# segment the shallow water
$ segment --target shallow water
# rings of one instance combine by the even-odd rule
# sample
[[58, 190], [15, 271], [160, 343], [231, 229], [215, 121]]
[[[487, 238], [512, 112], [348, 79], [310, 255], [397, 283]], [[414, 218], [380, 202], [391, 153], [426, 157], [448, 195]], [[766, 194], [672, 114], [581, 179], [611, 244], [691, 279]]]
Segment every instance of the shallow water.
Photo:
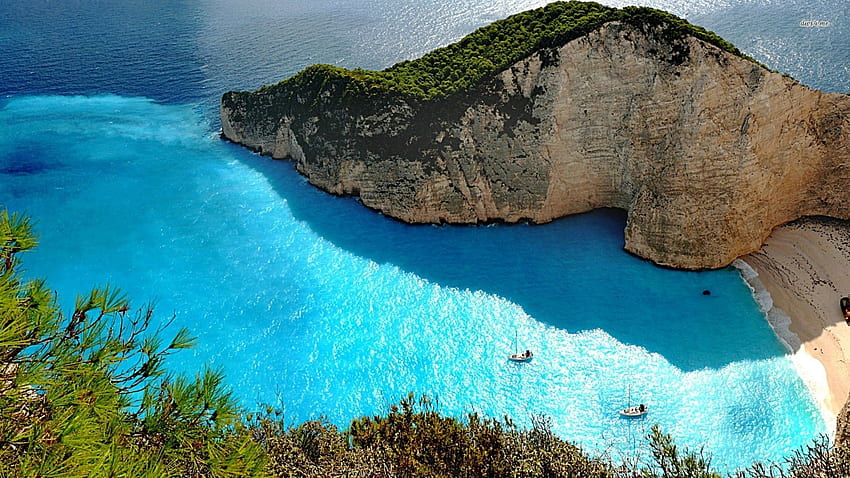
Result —
[[[103, 282], [122, 287], [138, 302], [154, 300], [161, 317], [189, 327], [199, 338], [199, 348], [174, 356], [173, 368], [191, 370], [206, 362], [224, 368], [240, 399], [250, 408], [263, 401], [283, 405], [292, 423], [322, 415], [343, 426], [354, 416], [377, 412], [409, 392], [430, 394], [448, 414], [472, 410], [527, 422], [531, 413], [549, 415], [557, 432], [595, 451], [611, 450], [615, 457], [633, 453], [650, 424], [657, 423], [688, 447], [705, 444], [723, 470], [781, 456], [827, 429], [809, 394], [735, 269], [699, 273], [664, 270], [622, 252], [624, 214], [610, 209], [568, 218], [544, 226], [444, 227], [403, 225], [366, 210], [356, 200], [332, 197], [310, 187], [287, 163], [272, 161], [218, 140], [216, 101], [225, 88], [256, 88], [318, 61], [376, 68], [445, 43], [486, 22], [539, 3], [478, 2], [420, 3], [389, 9], [373, 2], [243, 2], [237, 10], [227, 2], [169, 2], [156, 6], [125, 0], [114, 5], [4, 2], [0, 9], [0, 93], [7, 97], [0, 107], [0, 204], [36, 217], [43, 244], [25, 260], [29, 275], [47, 278], [69, 307], [74, 295]], [[692, 14], [727, 25], [728, 12], [777, 10], [774, 5], [699, 5]], [[629, 421], [618, 418], [630, 386], [633, 400], [651, 405], [647, 420]], [[839, 65], [827, 75], [812, 69], [804, 82], [838, 86], [847, 76]], [[505, 357], [519, 346], [533, 349], [536, 357], [527, 365], [510, 364]], [[789, 40], [771, 50], [780, 54], [799, 46]], [[813, 48], [811, 58], [834, 54]], [[752, 33], [732, 23], [743, 38]], [[782, 34], [765, 29], [764, 38]]]

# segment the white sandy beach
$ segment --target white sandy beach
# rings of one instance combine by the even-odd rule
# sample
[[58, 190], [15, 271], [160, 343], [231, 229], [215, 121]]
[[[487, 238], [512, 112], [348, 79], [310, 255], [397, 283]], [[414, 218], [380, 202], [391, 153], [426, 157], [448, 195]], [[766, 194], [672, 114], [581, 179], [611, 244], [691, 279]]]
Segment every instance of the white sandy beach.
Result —
[[773, 307], [769, 307], [769, 299], [762, 297], [760, 302], [768, 304], [768, 317], [777, 332], [794, 352], [794, 360], [822, 408], [828, 427], [835, 428], [835, 418], [850, 394], [850, 327], [845, 321], [839, 306], [840, 297], [850, 294], [850, 222], [821, 218], [807, 218], [780, 227], [773, 231], [760, 251], [741, 258], [759, 275], [748, 277], [746, 266], [742, 266], [744, 276], [756, 290], [757, 299], [761, 286], [769, 292]]

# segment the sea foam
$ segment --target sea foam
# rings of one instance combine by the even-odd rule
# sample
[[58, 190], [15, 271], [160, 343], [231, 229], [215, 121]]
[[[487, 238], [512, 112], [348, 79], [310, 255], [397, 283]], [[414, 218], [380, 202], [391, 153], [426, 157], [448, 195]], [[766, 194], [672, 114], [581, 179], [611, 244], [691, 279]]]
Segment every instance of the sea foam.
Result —
[[740, 272], [743, 280], [749, 285], [755, 300], [771, 328], [791, 355], [795, 368], [812, 395], [818, 405], [829, 435], [834, 437], [836, 424], [836, 415], [826, 406], [830, 394], [827, 377], [826, 370], [823, 364], [808, 353], [798, 336], [790, 330], [792, 319], [785, 311], [775, 306], [771, 294], [758, 277], [758, 272], [742, 259], [736, 259], [733, 264]]

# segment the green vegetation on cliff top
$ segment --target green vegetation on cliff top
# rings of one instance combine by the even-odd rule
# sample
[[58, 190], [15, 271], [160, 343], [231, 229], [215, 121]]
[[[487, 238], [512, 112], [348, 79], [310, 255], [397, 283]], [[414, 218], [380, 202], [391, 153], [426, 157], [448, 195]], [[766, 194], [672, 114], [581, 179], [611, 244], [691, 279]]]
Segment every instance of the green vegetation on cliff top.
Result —
[[313, 65], [292, 77], [272, 86], [265, 87], [261, 90], [284, 88], [290, 93], [320, 89], [332, 84], [341, 86], [346, 94], [357, 96], [370, 96], [374, 94], [394, 93], [411, 98], [426, 100], [446, 97], [455, 93], [473, 90], [485, 78], [501, 71], [541, 49], [560, 46], [595, 30], [605, 23], [616, 21], [632, 24], [646, 30], [650, 27], [666, 41], [674, 42], [688, 36], [692, 36], [739, 56], [749, 59], [730, 43], [712, 32], [666, 12], [646, 7], [628, 7], [618, 9], [591, 2], [554, 2], [544, 7], [517, 14], [478, 29], [454, 44], [433, 51], [416, 60], [400, 62], [382, 71], [359, 69], [350, 70], [330, 65]]

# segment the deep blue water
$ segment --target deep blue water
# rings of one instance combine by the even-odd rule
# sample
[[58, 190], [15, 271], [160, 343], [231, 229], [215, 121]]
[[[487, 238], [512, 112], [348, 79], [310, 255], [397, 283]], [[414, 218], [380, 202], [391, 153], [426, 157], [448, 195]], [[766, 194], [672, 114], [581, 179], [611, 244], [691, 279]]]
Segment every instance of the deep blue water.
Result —
[[[546, 226], [454, 227], [406, 226], [364, 209], [356, 200], [329, 196], [310, 187], [289, 164], [260, 157], [218, 139], [217, 98], [227, 89], [251, 89], [283, 78], [314, 62], [379, 68], [445, 44], [490, 21], [545, 2], [423, 1], [400, 4], [385, 1], [162, 1], [5, 1], [0, 6], [0, 206], [29, 213], [37, 220], [42, 245], [25, 259], [29, 275], [47, 278], [70, 308], [74, 295], [106, 282], [122, 287], [139, 304], [154, 300], [161, 317], [192, 328], [200, 346], [172, 358], [174, 369], [191, 370], [206, 362], [224, 368], [238, 396], [249, 409], [259, 402], [281, 403], [292, 423], [322, 415], [343, 426], [354, 416], [379, 411], [410, 391], [435, 396], [447, 414], [472, 409], [497, 416], [507, 413], [526, 423], [530, 414], [548, 414], [559, 433], [596, 452], [610, 448], [615, 456], [634, 453], [649, 424], [658, 423], [686, 446], [705, 444], [722, 469], [782, 456], [827, 429], [812, 398], [735, 269], [689, 274], [659, 268], [622, 252], [624, 215], [610, 209], [560, 220]], [[716, 31], [771, 67], [791, 74], [807, 84], [834, 92], [848, 89], [847, 4], [823, 2], [655, 3]], [[648, 420], [631, 422], [617, 418], [630, 384], [633, 397], [653, 407]], [[505, 362], [516, 338], [537, 353], [533, 363], [518, 366]], [[801, 28], [800, 20], [829, 20], [829, 28]]]

